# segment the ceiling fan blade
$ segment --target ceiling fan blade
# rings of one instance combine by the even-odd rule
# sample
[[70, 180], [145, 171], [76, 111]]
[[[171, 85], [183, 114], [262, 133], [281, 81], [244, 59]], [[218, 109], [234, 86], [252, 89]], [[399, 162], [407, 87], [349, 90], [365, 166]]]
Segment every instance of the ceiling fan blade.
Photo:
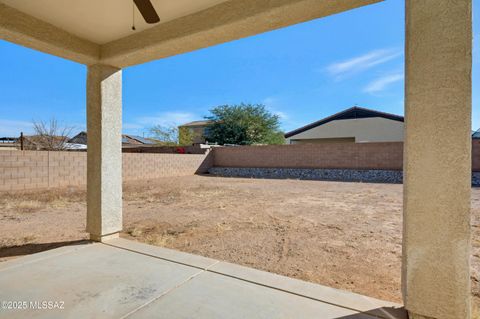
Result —
[[153, 6], [150, 0], [133, 0], [138, 9], [147, 23], [151, 24], [156, 23], [160, 21], [160, 19]]

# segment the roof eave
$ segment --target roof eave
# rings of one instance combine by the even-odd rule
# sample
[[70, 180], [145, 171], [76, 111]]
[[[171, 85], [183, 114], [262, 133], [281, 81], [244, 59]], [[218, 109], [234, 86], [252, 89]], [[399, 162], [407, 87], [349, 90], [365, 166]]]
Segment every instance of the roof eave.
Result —
[[368, 117], [361, 117], [363, 118], [367, 118], [380, 117], [396, 121], [404, 122], [404, 117], [402, 116], [370, 109], [356, 106], [354, 106], [317, 121], [304, 126], [298, 129], [288, 132], [284, 136], [285, 138], [289, 138], [293, 136], [335, 120], [342, 120], [341, 117], [353, 111], [359, 111], [372, 113], [372, 116]]

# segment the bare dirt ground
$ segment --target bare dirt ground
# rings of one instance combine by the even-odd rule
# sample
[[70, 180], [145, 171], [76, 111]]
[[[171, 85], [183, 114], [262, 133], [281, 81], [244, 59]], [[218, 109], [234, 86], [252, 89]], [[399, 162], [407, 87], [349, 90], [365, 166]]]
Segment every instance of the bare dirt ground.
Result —
[[[123, 237], [235, 263], [329, 286], [348, 290], [382, 299], [401, 302], [400, 294], [402, 185], [285, 180], [264, 180], [192, 176], [168, 178], [147, 182], [127, 184], [124, 189], [124, 230]], [[86, 208], [84, 191], [72, 188], [60, 190], [8, 193], [0, 193], [0, 261], [43, 250], [87, 238], [85, 231]], [[480, 268], [480, 189], [475, 187], [472, 191], [473, 235], [472, 274], [473, 292], [476, 297], [480, 296], [479, 284]]]

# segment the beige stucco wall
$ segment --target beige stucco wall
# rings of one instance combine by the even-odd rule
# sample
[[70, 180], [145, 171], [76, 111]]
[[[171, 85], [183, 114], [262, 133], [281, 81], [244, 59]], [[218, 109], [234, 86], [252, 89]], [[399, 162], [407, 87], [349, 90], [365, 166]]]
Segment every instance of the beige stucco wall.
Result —
[[471, 239], [470, 219], [471, 173], [471, 112], [472, 20], [471, 1], [406, 0], [406, 72], [405, 101], [406, 105], [404, 159], [403, 269], [403, 289], [404, 303], [412, 318], [471, 319], [470, 257]]
[[53, 25], [8, 6], [0, 2], [0, 39], [1, 39], [43, 52], [51, 54], [74, 61], [85, 64], [93, 64], [99, 60], [100, 56], [100, 46], [94, 43], [71, 34]]
[[318, 139], [323, 138], [327, 139], [338, 138], [349, 138], [354, 137], [356, 143], [367, 142], [403, 142], [404, 124], [405, 123], [378, 117], [373, 118], [369, 118], [340, 120], [332, 121], [285, 139], [287, 144], [297, 144], [299, 140]]
[[88, 140], [87, 163], [87, 231], [90, 235], [91, 239], [96, 240], [104, 236], [122, 231], [122, 146], [121, 142], [122, 106], [122, 73], [120, 69], [104, 65], [94, 65], [88, 67], [87, 76], [87, 122]]

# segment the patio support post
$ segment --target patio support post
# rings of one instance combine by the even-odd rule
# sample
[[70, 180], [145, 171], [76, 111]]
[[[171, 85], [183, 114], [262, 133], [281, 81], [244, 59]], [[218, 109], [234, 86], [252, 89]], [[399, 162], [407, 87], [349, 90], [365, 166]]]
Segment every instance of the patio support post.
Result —
[[99, 241], [118, 236], [118, 232], [122, 230], [122, 152], [121, 137], [122, 105], [122, 73], [121, 69], [105, 65], [93, 65], [88, 67], [87, 84], [87, 132], [88, 136], [87, 175], [87, 230], [92, 240]]
[[404, 160], [404, 196], [402, 286], [404, 302], [411, 318], [427, 318], [458, 319], [471, 318], [470, 264], [470, 203], [471, 181], [471, 83], [472, 20], [471, 1], [406, 0], [406, 83], [405, 87], [406, 121]]

